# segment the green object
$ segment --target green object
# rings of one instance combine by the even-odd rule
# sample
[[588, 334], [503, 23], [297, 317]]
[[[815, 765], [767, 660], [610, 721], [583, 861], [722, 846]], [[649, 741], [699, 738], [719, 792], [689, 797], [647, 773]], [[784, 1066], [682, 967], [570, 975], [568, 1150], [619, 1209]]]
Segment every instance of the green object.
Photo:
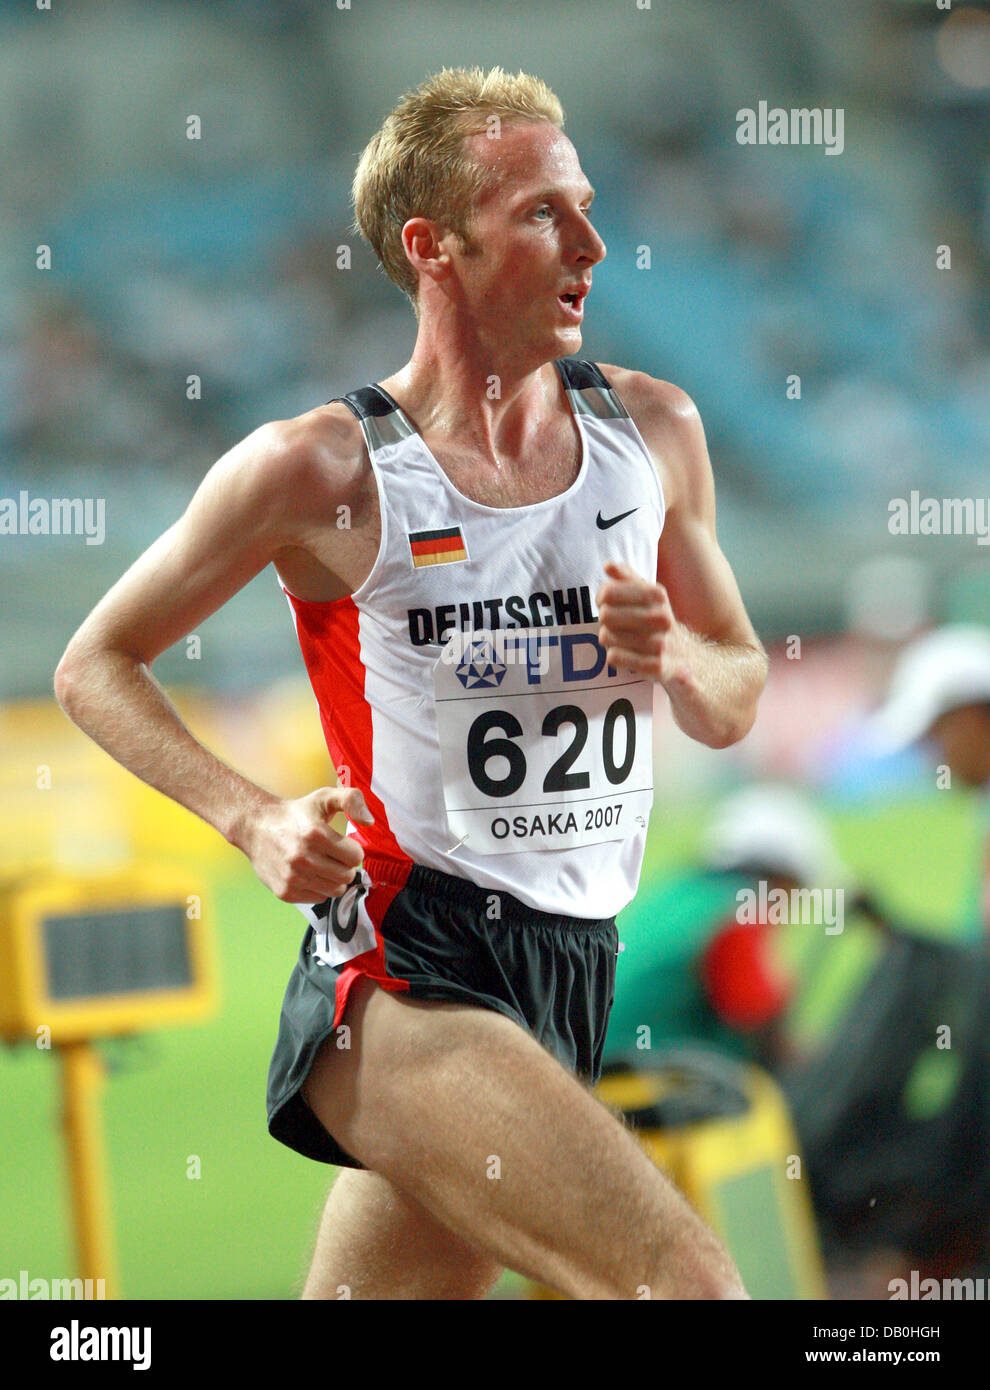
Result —
[[932, 1045], [920, 1053], [908, 1078], [902, 1098], [903, 1111], [912, 1120], [927, 1120], [939, 1114], [948, 1107], [957, 1091], [963, 1072], [962, 1062], [957, 1052]]
[[750, 1055], [746, 1037], [722, 1023], [706, 999], [699, 967], [703, 952], [718, 930], [736, 915], [739, 891], [753, 886], [746, 877], [698, 870], [678, 876], [645, 878], [635, 900], [617, 919], [620, 947], [617, 964], [615, 995], [605, 1047], [605, 1063], [624, 1055], [641, 1053], [645, 1063], [651, 1051], [666, 1043], [688, 1040], [709, 1043], [740, 1057]]

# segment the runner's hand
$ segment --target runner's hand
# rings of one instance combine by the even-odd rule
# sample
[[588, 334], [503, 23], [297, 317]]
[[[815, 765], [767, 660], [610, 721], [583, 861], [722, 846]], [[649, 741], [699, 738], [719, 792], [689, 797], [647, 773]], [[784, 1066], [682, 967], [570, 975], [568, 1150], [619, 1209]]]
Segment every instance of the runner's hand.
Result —
[[609, 578], [599, 588], [596, 598], [600, 622], [598, 642], [606, 649], [608, 665], [664, 684], [670, 680], [683, 679], [689, 671], [689, 657], [683, 629], [674, 615], [666, 589], [661, 584], [643, 579], [629, 566], [610, 561], [603, 566]]
[[328, 825], [332, 817], [342, 811], [354, 824], [371, 825], [374, 821], [360, 791], [355, 788], [323, 787], [301, 798], [293, 800], [277, 799], [258, 815], [251, 828], [245, 850], [259, 878], [280, 900], [295, 903], [318, 903], [330, 897], [340, 897], [354, 879], [363, 859], [362, 849], [354, 839], [337, 833]]

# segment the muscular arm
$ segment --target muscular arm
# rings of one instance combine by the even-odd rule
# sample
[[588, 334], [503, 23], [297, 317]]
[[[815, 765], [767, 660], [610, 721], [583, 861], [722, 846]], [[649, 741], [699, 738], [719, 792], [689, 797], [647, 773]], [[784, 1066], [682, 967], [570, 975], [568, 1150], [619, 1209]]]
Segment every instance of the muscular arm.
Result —
[[199, 625], [297, 538], [296, 507], [313, 459], [308, 442], [289, 421], [261, 428], [224, 456], [208, 473], [183, 516], [144, 553], [93, 610], [68, 645], [55, 674], [55, 694], [65, 713], [112, 757], [144, 781], [197, 814], [248, 855], [263, 882], [287, 901], [319, 901], [343, 890], [361, 853], [323, 823], [339, 809], [361, 819], [361, 793], [324, 788], [297, 802], [286, 802], [241, 776], [196, 741], [149, 670], [156, 657]]
[[605, 367], [606, 375], [627, 379], [617, 388], [629, 404], [663, 479], [667, 511], [655, 578], [638, 576], [626, 566], [606, 565], [609, 578], [598, 593], [602, 643], [607, 647], [611, 664], [658, 680], [667, 691], [675, 721], [689, 736], [718, 749], [735, 743], [751, 730], [768, 669], [767, 655], [746, 613], [734, 575], [719, 546], [716, 533], [714, 482], [703, 429], [696, 407], [681, 390], [640, 374]]

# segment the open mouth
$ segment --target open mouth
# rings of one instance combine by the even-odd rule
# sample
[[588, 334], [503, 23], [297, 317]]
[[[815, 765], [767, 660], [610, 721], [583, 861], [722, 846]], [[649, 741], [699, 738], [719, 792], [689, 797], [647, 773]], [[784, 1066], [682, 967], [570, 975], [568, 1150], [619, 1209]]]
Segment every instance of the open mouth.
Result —
[[556, 296], [558, 301], [564, 309], [573, 314], [580, 315], [583, 311], [583, 304], [584, 294], [579, 292], [570, 292]]

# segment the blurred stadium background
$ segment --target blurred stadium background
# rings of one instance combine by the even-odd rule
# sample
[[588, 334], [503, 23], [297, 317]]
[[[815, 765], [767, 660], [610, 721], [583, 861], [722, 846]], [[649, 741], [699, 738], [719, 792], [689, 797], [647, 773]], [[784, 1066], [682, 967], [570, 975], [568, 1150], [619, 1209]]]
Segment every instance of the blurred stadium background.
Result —
[[[898, 915], [941, 939], [973, 937], [986, 808], [975, 794], [939, 791], [923, 752], [872, 758], [861, 731], [904, 641], [926, 627], [954, 619], [990, 625], [989, 552], [972, 536], [891, 536], [888, 502], [911, 494], [987, 498], [990, 436], [990, 17], [982, 5], [806, 0], [651, 0], [540, 0], [404, 5], [391, 0], [122, 4], [78, 10], [0, 4], [0, 111], [5, 157], [0, 203], [0, 496], [105, 498], [106, 537], [2, 535], [0, 658], [0, 869], [6, 875], [151, 857], [201, 868], [210, 880], [221, 967], [221, 1012], [209, 1023], [100, 1044], [109, 1069], [104, 1109], [122, 1287], [130, 1298], [290, 1298], [302, 1273], [329, 1174], [277, 1145], [265, 1133], [264, 1084], [282, 994], [303, 930], [298, 912], [274, 900], [219, 837], [109, 763], [54, 706], [51, 675], [70, 636], [100, 595], [179, 514], [211, 462], [264, 420], [288, 417], [399, 368], [414, 344], [414, 318], [350, 227], [349, 184], [359, 151], [402, 92], [445, 64], [537, 72], [559, 93], [582, 164], [597, 190], [596, 223], [609, 249], [588, 308], [582, 356], [636, 367], [685, 387], [705, 420], [717, 483], [720, 538], [773, 664], [756, 729], [738, 748], [715, 754], [684, 739], [658, 705], [657, 788], [648, 870], [655, 879], [691, 863], [717, 797], [757, 778], [802, 786], [830, 823], [841, 855]], [[154, 667], [196, 733], [224, 759], [274, 790], [298, 796], [332, 777], [285, 601], [269, 570]], [[51, 1054], [24, 1045], [0, 1049], [0, 1276], [72, 1272], [56, 1071]], [[855, 924], [819, 951], [791, 1022], [809, 1047], [824, 1039], [876, 955], [869, 928]], [[844, 148], [739, 146], [735, 113], [758, 105], [844, 108]], [[38, 246], [51, 246], [51, 270], [35, 268]], [[937, 268], [936, 247], [948, 245], [952, 269]], [[201, 1157], [202, 1177], [187, 1178], [188, 1156]], [[189, 116], [200, 116], [201, 139], [187, 139]], [[785, 947], [800, 972], [804, 947]]]

